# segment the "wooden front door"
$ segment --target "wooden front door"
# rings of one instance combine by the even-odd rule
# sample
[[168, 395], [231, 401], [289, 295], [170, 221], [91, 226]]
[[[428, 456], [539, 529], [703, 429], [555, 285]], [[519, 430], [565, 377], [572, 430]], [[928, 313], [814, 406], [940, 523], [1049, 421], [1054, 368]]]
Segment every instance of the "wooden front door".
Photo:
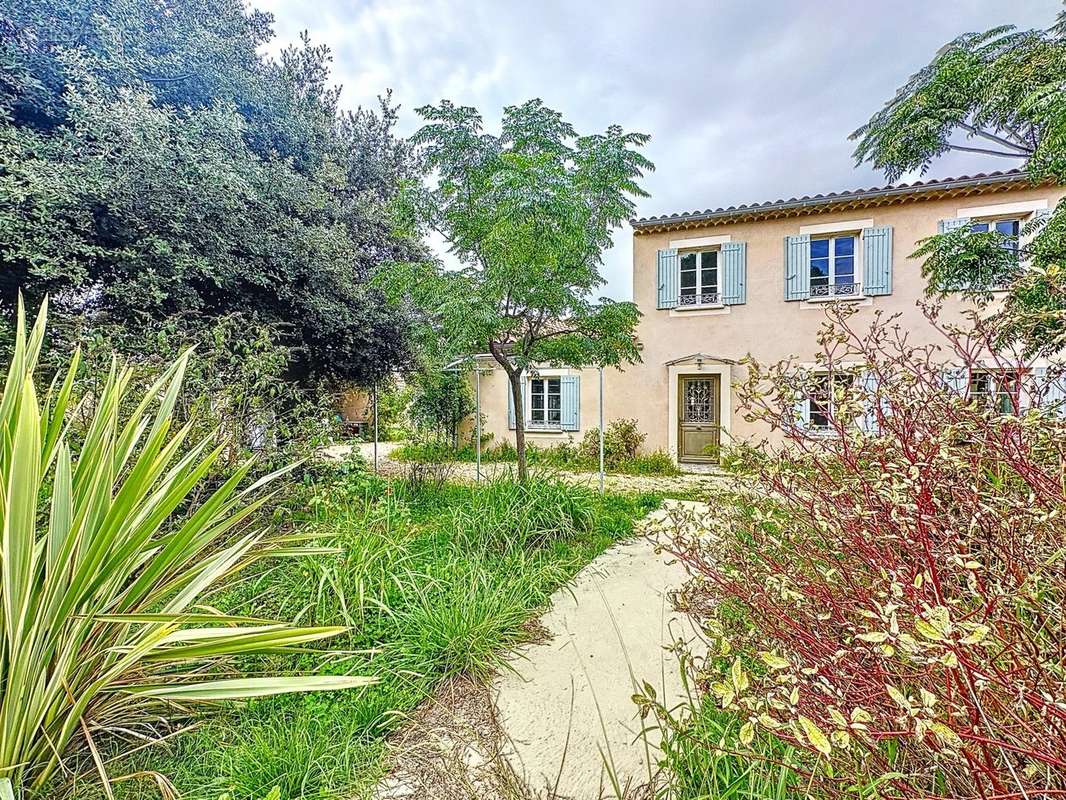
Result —
[[702, 375], [698, 376], [682, 376], [679, 381], [678, 424], [678, 460], [684, 462], [705, 462], [716, 463], [719, 459], [720, 431], [720, 375]]

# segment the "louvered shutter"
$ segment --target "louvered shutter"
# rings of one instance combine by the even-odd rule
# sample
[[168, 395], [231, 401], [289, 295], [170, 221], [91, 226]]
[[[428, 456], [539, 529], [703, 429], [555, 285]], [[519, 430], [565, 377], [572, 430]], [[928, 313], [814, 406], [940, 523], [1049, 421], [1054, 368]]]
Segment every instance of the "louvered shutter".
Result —
[[880, 431], [877, 412], [879, 403], [877, 374], [866, 370], [860, 377], [860, 386], [863, 398], [864, 412], [859, 421], [860, 426], [863, 431], [876, 434]]
[[1044, 408], [1050, 408], [1055, 410], [1059, 416], [1066, 417], [1066, 370], [1054, 372], [1049, 380], [1048, 375], [1049, 370], [1045, 368], [1037, 368], [1033, 370], [1035, 379], [1035, 388], [1040, 394], [1040, 406]]
[[[512, 430], [516, 430], [516, 424], [514, 402], [511, 387], [509, 379], [506, 383], [506, 388], [508, 407], [508, 427]], [[524, 413], [526, 390], [526, 378], [524, 372], [520, 379], [520, 392], [523, 410]]]
[[787, 236], [784, 240], [784, 297], [785, 301], [804, 300], [810, 297], [810, 236], [805, 234], [794, 236]]
[[893, 255], [892, 240], [893, 230], [891, 226], [865, 228], [862, 232], [863, 246], [863, 293], [868, 296], [890, 295], [892, 291], [893, 265], [892, 266]]
[[[972, 219], [968, 218], [951, 218], [947, 219], [943, 219], [938, 222], [938, 233], [943, 234], [955, 230], [968, 227], [973, 224]], [[973, 288], [971, 283], [965, 282], [949, 288], [959, 291], [964, 291]]]
[[963, 397], [967, 394], [969, 381], [969, 372], [967, 368], [945, 368], [941, 375], [944, 386], [951, 392], [959, 397]]
[[565, 376], [560, 379], [560, 396], [561, 411], [560, 418], [562, 431], [577, 431], [580, 427], [580, 376]]
[[722, 303], [726, 305], [744, 304], [746, 300], [746, 242], [730, 242], [721, 245], [722, 270], [722, 282], [721, 293]]
[[662, 309], [674, 308], [678, 305], [679, 291], [679, 260], [677, 250], [672, 248], [657, 251], [657, 308]]

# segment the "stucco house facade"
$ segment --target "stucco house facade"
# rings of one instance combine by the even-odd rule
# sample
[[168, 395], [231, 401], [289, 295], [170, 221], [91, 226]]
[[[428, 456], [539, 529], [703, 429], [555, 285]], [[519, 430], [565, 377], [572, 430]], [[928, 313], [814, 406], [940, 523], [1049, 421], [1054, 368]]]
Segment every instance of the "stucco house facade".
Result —
[[[843, 302], [855, 307], [854, 325], [872, 324], [876, 311], [897, 315], [917, 344], [936, 339], [919, 306], [926, 289], [919, 260], [910, 257], [922, 239], [946, 229], [967, 225], [1017, 236], [1033, 216], [1050, 212], [1066, 192], [1059, 185], [1033, 186], [1022, 172], [1011, 171], [929, 181], [633, 220], [633, 294], [642, 315], [637, 334], [642, 346], [642, 363], [605, 371], [604, 419], [634, 418], [646, 436], [646, 450], [665, 450], [682, 465], [714, 462], [716, 445], [766, 436], [767, 431], [744, 420], [734, 385], [744, 377], [739, 361], [748, 354], [764, 363], [791, 357], [813, 362], [817, 348], [816, 333], [825, 320], [826, 302]], [[526, 376], [523, 413], [530, 441], [545, 447], [581, 436], [598, 425], [599, 385], [597, 370], [541, 369]], [[481, 395], [486, 428], [498, 440], [513, 437], [515, 412], [502, 370], [482, 372]], [[967, 303], [961, 298], [947, 300], [943, 313], [947, 321], [961, 320]]]

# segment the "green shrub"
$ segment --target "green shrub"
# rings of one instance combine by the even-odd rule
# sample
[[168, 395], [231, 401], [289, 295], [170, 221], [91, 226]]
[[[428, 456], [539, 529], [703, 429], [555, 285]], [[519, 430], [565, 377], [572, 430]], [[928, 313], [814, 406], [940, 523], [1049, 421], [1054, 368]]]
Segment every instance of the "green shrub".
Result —
[[[646, 434], [639, 432], [636, 419], [616, 419], [609, 424], [604, 434], [604, 459], [607, 467], [612, 468], [621, 462], [634, 460], [646, 438]], [[592, 428], [586, 432], [579, 449], [581, 457], [598, 465], [599, 457], [599, 428]]]
[[70, 751], [112, 731], [150, 729], [173, 710], [169, 703], [187, 704], [286, 692], [366, 685], [368, 679], [324, 676], [303, 678], [269, 676], [220, 678], [216, 667], [229, 656], [260, 651], [278, 652], [338, 634], [343, 628], [270, 625], [216, 613], [201, 602], [207, 589], [269, 555], [277, 542], [239, 527], [267, 498], [251, 499], [267, 478], [238, 491], [252, 464], [246, 461], [221, 486], [201, 499], [193, 495], [226, 447], [212, 435], [188, 446], [189, 425], [174, 430], [173, 417], [189, 355], [174, 362], [126, 416], [131, 370], [114, 366], [93, 397], [83, 399], [85, 418], [76, 454], [67, 430], [79, 357], [76, 352], [64, 379], [39, 400], [33, 377], [45, 331], [46, 307], [28, 336], [20, 303], [15, 345], [0, 407], [0, 479], [5, 499], [0, 512], [4, 612], [0, 617], [3, 678], [0, 707], [0, 794], [45, 782]]

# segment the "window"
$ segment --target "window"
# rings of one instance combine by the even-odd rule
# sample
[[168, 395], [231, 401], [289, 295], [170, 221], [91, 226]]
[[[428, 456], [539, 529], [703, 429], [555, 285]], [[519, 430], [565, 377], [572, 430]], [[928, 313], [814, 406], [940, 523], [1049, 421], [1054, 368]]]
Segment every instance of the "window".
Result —
[[710, 305], [717, 305], [721, 303], [718, 285], [718, 250], [685, 253], [680, 256], [680, 289], [679, 306]]
[[[975, 233], [997, 233], [1005, 238], [1001, 245], [1004, 249], [1012, 253], [1015, 259], [1018, 257], [1019, 242], [1021, 226], [1020, 221], [1016, 219], [1001, 219], [988, 221], [976, 222], [971, 225], [971, 231]], [[1006, 284], [1006, 276], [1001, 275], [993, 284], [993, 288]]]
[[1002, 414], [1016, 414], [1017, 375], [999, 371], [976, 371], [971, 372], [969, 382], [969, 398], [977, 402], [984, 404], [990, 409]]
[[538, 378], [530, 380], [530, 424], [535, 427], [561, 427], [561, 382], [559, 378]]
[[835, 373], [814, 376], [813, 381], [807, 401], [807, 424], [810, 429], [821, 431], [828, 431], [831, 426], [831, 422], [836, 416], [836, 407], [841, 394], [853, 385], [855, 379], [854, 375], [846, 373]]
[[858, 294], [859, 288], [855, 275], [855, 254], [857, 235], [843, 235], [834, 237], [810, 239], [810, 294], [811, 298], [842, 296], [852, 296]]
[[979, 233], [997, 232], [1008, 239], [1004, 243], [1004, 247], [1015, 250], [1017, 249], [1020, 230], [1020, 221], [1016, 219], [1003, 219], [1003, 220], [976, 222], [972, 224], [971, 228], [972, 232]]

